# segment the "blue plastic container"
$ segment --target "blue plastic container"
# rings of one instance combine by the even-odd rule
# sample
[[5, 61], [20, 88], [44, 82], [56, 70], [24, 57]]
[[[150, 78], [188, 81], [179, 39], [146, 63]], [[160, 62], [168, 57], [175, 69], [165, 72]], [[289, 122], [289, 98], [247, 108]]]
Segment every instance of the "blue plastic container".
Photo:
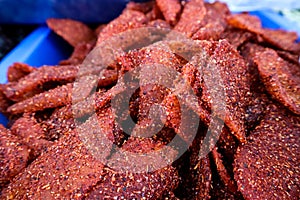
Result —
[[[71, 47], [64, 41], [56, 35], [50, 31], [47, 27], [40, 27], [34, 31], [26, 38], [12, 51], [0, 62], [0, 83], [4, 83], [7, 81], [6, 76], [7, 69], [12, 63], [17, 62], [23, 62], [29, 64], [29, 65], [38, 67], [42, 65], [53, 65], [57, 64], [60, 60], [65, 59], [70, 55], [71, 51]], [[277, 29], [281, 28], [286, 30], [295, 31], [300, 35], [300, 28], [294, 23], [287, 20], [282, 16], [274, 12], [270, 11], [254, 11], [249, 14], [257, 15], [262, 21], [263, 26], [265, 27]], [[0, 114], [0, 124], [6, 124], [7, 122], [6, 118]]]

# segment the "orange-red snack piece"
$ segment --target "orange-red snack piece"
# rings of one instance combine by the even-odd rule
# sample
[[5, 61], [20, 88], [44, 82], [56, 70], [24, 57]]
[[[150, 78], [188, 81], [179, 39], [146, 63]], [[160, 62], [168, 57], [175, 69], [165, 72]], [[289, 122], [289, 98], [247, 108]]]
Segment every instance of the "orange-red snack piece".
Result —
[[216, 146], [212, 151], [212, 156], [214, 161], [219, 175], [221, 179], [225, 185], [229, 190], [230, 192], [235, 193], [237, 192], [237, 187], [234, 181], [231, 177], [223, 163], [223, 159], [224, 159], [220, 153], [219, 154], [218, 149]]
[[145, 173], [133, 173], [129, 172], [125, 173], [119, 173], [116, 171], [107, 167], [104, 168], [104, 173], [101, 180], [96, 187], [94, 187], [86, 199], [90, 200], [95, 199], [112, 199], [116, 198], [131, 199], [160, 199], [165, 193], [173, 190], [177, 187], [178, 181], [178, 175], [175, 168], [170, 166], [163, 168], [156, 171]]
[[270, 49], [266, 49], [264, 52], [258, 53], [254, 59], [255, 63], [257, 64], [260, 76], [269, 94], [275, 99], [284, 105], [293, 112], [300, 115], [300, 70], [299, 66], [287, 62], [280, 58], [274, 50]]
[[46, 140], [46, 136], [44, 135], [44, 131], [41, 126], [36, 120], [34, 117], [24, 113], [23, 117], [21, 117], [15, 121], [10, 130], [11, 130], [13, 134], [19, 136], [24, 143], [25, 144], [31, 149], [33, 150], [33, 156], [36, 157], [42, 153], [44, 151], [51, 145], [50, 141]]
[[17, 114], [27, 112], [34, 112], [43, 110], [47, 108], [54, 108], [58, 107], [63, 106], [72, 102], [72, 83], [69, 83], [69, 84], [61, 86], [58, 87], [42, 93], [36, 95], [30, 98], [20, 102], [14, 104], [7, 109], [7, 113], [8, 112], [12, 114]]
[[49, 28], [53, 30], [55, 33], [59, 35], [71, 45], [74, 47], [82, 43], [87, 43], [96, 39], [96, 37], [93, 31], [86, 25], [78, 21], [73, 20], [69, 19], [58, 19], [52, 18], [47, 20], [47, 24]]
[[187, 37], [191, 37], [201, 26], [202, 21], [206, 14], [206, 8], [205, 8], [203, 0], [191, 0], [184, 5], [183, 11], [180, 18], [178, 22], [174, 28], [175, 31], [178, 31], [184, 33]]
[[7, 78], [9, 82], [13, 82], [17, 81], [21, 78], [27, 75], [32, 72], [32, 71], [36, 69], [36, 68], [30, 66], [24, 63], [15, 63], [10, 66], [9, 67], [7, 71]]
[[72, 106], [69, 104], [65, 106], [60, 108], [57, 108], [48, 119], [42, 122], [42, 127], [46, 130], [45, 134], [48, 140], [56, 140], [60, 138], [60, 137], [69, 133], [75, 128], [75, 124], [72, 111]]
[[264, 117], [261, 122], [250, 135], [247, 144], [240, 145], [235, 156], [234, 175], [239, 190], [243, 195], [245, 199], [297, 199], [299, 196], [299, 149], [300, 139], [299, 135], [300, 129], [300, 120], [299, 116], [294, 115], [280, 106], [272, 104], [267, 108], [267, 113]]
[[219, 39], [221, 34], [225, 29], [227, 25], [226, 22], [225, 18], [227, 14], [227, 13], [223, 11], [221, 13], [218, 8], [213, 5], [209, 4], [206, 3], [205, 6], [206, 10], [206, 14], [201, 24], [201, 28], [195, 33], [194, 33], [192, 37], [193, 39], [202, 40], [217, 40]]
[[73, 52], [71, 56], [66, 60], [60, 61], [59, 65], [78, 65], [82, 63], [86, 57], [90, 52], [93, 48], [95, 44], [94, 40], [93, 42], [85, 43], [81, 43], [76, 46], [75, 47]]
[[88, 192], [100, 179], [101, 174], [103, 174], [103, 164], [94, 158], [88, 151], [79, 138], [77, 134], [73, 132], [73, 134], [62, 138], [48, 149], [48, 151], [40, 156], [29, 165], [24, 171], [17, 175], [7, 188], [2, 191], [1, 198], [6, 199], [53, 199], [57, 198], [66, 199], [79, 199], [84, 197]]
[[233, 14], [227, 17], [227, 20], [228, 24], [236, 28], [237, 28], [250, 31], [255, 33], [259, 33], [261, 29], [262, 25], [261, 24], [261, 20], [256, 16], [250, 15], [247, 13], [240, 13], [238, 14]]
[[225, 94], [226, 108], [226, 112], [224, 122], [235, 135], [241, 142], [245, 142], [245, 136], [246, 132], [245, 127], [245, 111], [247, 103], [245, 98], [246, 94], [250, 91], [250, 83], [247, 65], [237, 51], [225, 40], [220, 40], [211, 58], [211, 60], [216, 62], [216, 66], [218, 66], [220, 70], [220, 74], [223, 80], [223, 84]]
[[143, 13], [145, 14], [149, 12], [153, 7], [155, 5], [155, 1], [141, 2], [142, 3], [136, 2], [131, 1], [129, 2], [128, 2], [125, 9], [138, 11]]
[[52, 83], [60, 83], [73, 82], [76, 78], [79, 67], [77, 66], [72, 66], [66, 65], [68, 66], [45, 66], [41, 67], [24, 77], [19, 80], [18, 82], [5, 85], [4, 91], [3, 91], [6, 96], [10, 99], [14, 101], [20, 101], [26, 99], [35, 95], [45, 90], [50, 84], [50, 88], [56, 87], [57, 84], [52, 85]]
[[270, 44], [275, 47], [279, 48], [283, 50], [292, 52], [298, 54], [300, 53], [300, 43], [296, 43], [295, 41], [297, 40], [298, 36], [296, 32], [291, 32], [283, 30], [261, 29], [261, 35], [265, 42], [269, 43]]
[[99, 33], [96, 46], [98, 45], [107, 39], [116, 34], [123, 32], [127, 30], [136, 28], [143, 27], [147, 20], [146, 15], [141, 12], [133, 10], [124, 10], [122, 14], [117, 18], [112, 21], [106, 25], [100, 33]]
[[220, 37], [223, 39], [225, 39], [233, 46], [237, 49], [245, 43], [250, 40], [253, 39], [255, 35], [253, 33], [238, 29], [234, 28], [227, 28], [221, 35]]
[[0, 188], [1, 188], [5, 185], [16, 175], [23, 170], [24, 170], [27, 165], [27, 164], [29, 157], [30, 150], [29, 149], [26, 145], [22, 144], [20, 138], [14, 135], [7, 129], [1, 125], [0, 126], [0, 160], [1, 165], [0, 170]]
[[181, 11], [181, 4], [179, 0], [157, 0], [156, 2], [158, 6], [162, 12], [163, 15], [165, 19], [169, 24], [174, 25], [175, 25], [178, 19], [179, 15]]
[[[159, 142], [154, 141], [152, 138], [135, 138], [131, 137], [122, 145], [122, 151], [125, 151], [125, 157], [118, 153], [113, 155], [112, 159], [117, 159], [115, 163], [109, 164], [115, 167], [117, 165], [124, 168], [125, 171], [118, 171], [118, 168], [114, 169], [109, 167], [104, 167], [104, 173], [98, 185], [92, 189], [91, 193], [88, 195], [87, 199], [100, 199], [104, 198], [113, 199], [116, 195], [120, 198], [129, 199], [140, 199], [144, 198], [149, 199], [159, 199], [167, 192], [172, 191], [177, 188], [179, 179], [177, 169], [170, 165], [166, 165], [163, 167], [157, 167], [162, 163], [167, 163], [169, 159], [163, 156], [170, 156], [172, 150], [168, 151], [169, 154], [165, 155], [155, 154], [157, 156], [146, 157], [139, 160], [135, 159], [135, 154], [142, 155], [159, 149], [164, 146]], [[146, 169], [141, 169], [140, 166], [135, 166], [136, 161], [140, 164], [144, 162], [149, 164]], [[145, 170], [138, 173], [135, 172], [136, 167], [140, 170]], [[149, 163], [149, 159], [156, 161]], [[126, 168], [130, 168], [130, 171], [126, 171]], [[126, 164], [129, 161], [133, 161], [131, 162]]]
[[7, 108], [11, 105], [14, 103], [6, 97], [4, 93], [4, 91], [5, 85], [1, 84], [0, 85], [0, 113], [5, 114], [6, 114]]

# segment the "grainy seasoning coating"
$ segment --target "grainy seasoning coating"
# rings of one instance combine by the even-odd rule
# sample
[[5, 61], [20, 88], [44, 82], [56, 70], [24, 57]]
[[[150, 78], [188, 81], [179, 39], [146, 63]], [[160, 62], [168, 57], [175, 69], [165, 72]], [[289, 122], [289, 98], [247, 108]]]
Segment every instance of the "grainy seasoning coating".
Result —
[[38, 156], [44, 151], [46, 151], [48, 147], [52, 145], [52, 142], [46, 140], [46, 136], [44, 135], [44, 131], [41, 126], [36, 120], [34, 117], [24, 113], [23, 117], [20, 118], [15, 121], [10, 130], [11, 130], [12, 134], [16, 135], [20, 137], [22, 142], [26, 145], [32, 150], [33, 150], [32, 153], [34, 158]]
[[[176, 168], [166, 164], [164, 168], [158, 168], [154, 171], [135, 173], [135, 171], [118, 171], [108, 167], [104, 168], [104, 173], [101, 180], [95, 188], [94, 187], [87, 199], [111, 199], [115, 198], [120, 199], [158, 199], [163, 196], [166, 192], [173, 191], [177, 187], [179, 178]], [[142, 154], [158, 150], [165, 145], [161, 144], [163, 143], [157, 142], [150, 138], [143, 138], [143, 139], [131, 137], [122, 145], [122, 150], [129, 153], [127, 158], [126, 154], [122, 156], [118, 153], [112, 156], [119, 161], [113, 166], [117, 165], [124, 166], [123, 159], [134, 159], [132, 152]], [[139, 163], [149, 163], [149, 159], [152, 161], [149, 166], [149, 170], [155, 169], [155, 165], [159, 163], [164, 163], [168, 160], [162, 156], [164, 155], [157, 155], [151, 158], [147, 157], [138, 161]], [[123, 167], [131, 167], [132, 170], [140, 166], [134, 166], [137, 160], [133, 160], [133, 163]]]
[[56, 140], [60, 138], [62, 136], [69, 133], [69, 131], [74, 129], [75, 127], [75, 123], [73, 118], [72, 107], [69, 103], [68, 105], [64, 106], [65, 107], [58, 108], [53, 112], [49, 119], [46, 120], [42, 122], [42, 126], [45, 131], [45, 134], [48, 140]]
[[158, 6], [162, 12], [163, 15], [165, 19], [169, 24], [174, 25], [177, 23], [178, 18], [181, 11], [181, 4], [179, 0], [156, 0], [156, 2]]
[[225, 40], [221, 40], [218, 45], [214, 52], [214, 54], [211, 58], [211, 62], [215, 64], [219, 67], [221, 76], [223, 80], [223, 86], [225, 90], [225, 96], [226, 106], [225, 117], [224, 122], [235, 135], [241, 142], [245, 142], [245, 110], [247, 103], [245, 96], [250, 91], [249, 76], [247, 67], [244, 61], [237, 51]]
[[100, 176], [103, 172], [103, 166], [100, 162], [95, 160], [88, 152], [75, 132], [62, 138], [48, 149], [48, 151], [40, 156], [29, 165], [23, 172], [19, 174], [3, 192], [1, 198], [6, 199], [76, 199], [82, 199], [95, 184], [100, 180]]
[[213, 173], [213, 175], [211, 187], [210, 193], [211, 197], [212, 200], [244, 200], [244, 199], [240, 193], [236, 194], [236, 195], [231, 193], [228, 189], [224, 184], [225, 183], [221, 182], [220, 178], [217, 174]]
[[245, 13], [242, 13], [238, 14], [233, 14], [227, 17], [227, 23], [233, 27], [241, 29], [250, 31], [256, 33], [260, 32], [261, 27], [262, 27], [260, 19], [256, 16], [250, 15]]
[[230, 27], [231, 28], [227, 28], [221, 35], [220, 38], [225, 39], [233, 46], [237, 49], [246, 42], [254, 38], [254, 34], [253, 33], [238, 29]]
[[153, 27], [159, 29], [171, 29], [171, 28], [170, 24], [165, 21], [161, 19], [155, 19], [157, 20], [150, 21], [147, 25], [147, 27]]
[[278, 50], [276, 51], [279, 56], [287, 61], [292, 63], [298, 65], [300, 64], [299, 62], [300, 58], [300, 54], [293, 54], [289, 52], [281, 50]]
[[5, 114], [6, 114], [6, 111], [9, 106], [12, 105], [13, 102], [6, 97], [4, 93], [5, 84], [4, 86], [4, 84], [0, 84], [0, 113]]
[[297, 117], [281, 107], [270, 104], [267, 110], [268, 114], [263, 119], [250, 136], [247, 144], [240, 145], [235, 156], [235, 161], [234, 176], [239, 188], [245, 199], [298, 199], [300, 194], [299, 175], [300, 168], [299, 167], [299, 149], [300, 139], [299, 135], [300, 129], [300, 120], [299, 116]]
[[206, 8], [205, 8], [203, 0], [191, 0], [184, 5], [183, 11], [180, 18], [178, 22], [174, 28], [175, 31], [178, 31], [184, 33], [187, 37], [191, 37], [201, 26], [202, 21], [206, 14]]
[[141, 12], [133, 10], [124, 10], [120, 16], [109, 23], [105, 26], [98, 36], [97, 44], [96, 46], [100, 44], [107, 39], [116, 34], [123, 32], [127, 30], [136, 28], [143, 27], [147, 20], [146, 15]]
[[216, 145], [218, 149], [218, 151], [223, 157], [222, 162], [223, 160], [224, 165], [227, 170], [229, 174], [229, 175], [233, 177], [233, 166], [234, 156], [238, 147], [238, 142], [234, 136], [230, 132], [228, 128], [229, 127], [224, 126], [220, 135]]
[[62, 65], [77, 65], [82, 64], [82, 63], [86, 57], [94, 47], [95, 43], [95, 41], [94, 41], [87, 43], [83, 43], [77, 44], [74, 48], [72, 55], [66, 60], [60, 61], [59, 64]]
[[158, 6], [156, 5], [158, 4], [154, 4], [154, 5], [151, 11], [149, 11], [146, 15], [147, 19], [150, 21], [158, 19], [162, 19], [164, 18], [162, 13]]
[[[190, 177], [188, 181], [191, 181], [192, 185], [193, 185], [190, 192], [190, 198], [198, 200], [210, 199], [210, 195], [209, 193], [211, 185], [212, 176], [212, 172], [210, 166], [210, 161], [207, 155], [206, 157], [195, 159], [197, 160], [191, 160], [190, 174], [189, 177]], [[197, 157], [199, 152], [198, 152], [193, 153], [196, 154]]]
[[32, 112], [39, 111], [43, 110], [47, 108], [54, 108], [66, 105], [67, 104], [71, 103], [72, 99], [72, 83], [69, 83], [69, 84], [61, 86], [58, 87], [42, 93], [36, 95], [32, 97], [22, 101], [14, 104], [7, 109], [7, 113], [8, 112], [12, 114], [17, 114], [27, 112]]
[[28, 147], [20, 142], [20, 140], [17, 136], [13, 135], [10, 131], [1, 125], [0, 126], [0, 192], [2, 188], [2, 187], [8, 183], [12, 178], [24, 169], [27, 165], [28, 160], [30, 151]]
[[223, 163], [223, 159], [224, 159], [222, 155], [218, 152], [218, 148], [216, 146], [212, 151], [212, 156], [217, 169], [219, 175], [221, 179], [230, 192], [234, 193], [237, 191], [237, 187], [235, 182], [234, 181], [231, 177], [229, 173]]
[[35, 68], [23, 63], [17, 63], [19, 62], [15, 63], [10, 66], [9, 67], [7, 71], [7, 78], [9, 82], [13, 82], [17, 81], [21, 78], [27, 75], [36, 69], [37, 68]]
[[136, 2], [131, 1], [129, 2], [128, 2], [125, 9], [133, 10], [141, 12], [145, 14], [149, 12], [153, 7], [155, 3], [155, 1], [141, 2], [142, 3]]
[[119, 173], [107, 167], [104, 168], [104, 172], [101, 180], [96, 187], [94, 187], [90, 194], [86, 199], [94, 199], [92, 200], [101, 199], [154, 199], [152, 200], [158, 199], [162, 197], [164, 193], [174, 190], [177, 186], [178, 182], [178, 175], [176, 169], [170, 166], [166, 167], [153, 172], [143, 173]]
[[276, 52], [276, 51], [267, 48], [264, 52], [256, 54], [254, 60], [258, 67], [259, 72], [261, 79], [270, 95], [284, 105], [293, 112], [300, 115], [300, 70], [299, 66], [289, 63], [280, 58]]
[[298, 37], [296, 32], [291, 32], [283, 30], [276, 30], [266, 29], [262, 29], [261, 31], [261, 35], [265, 42], [266, 42], [274, 46], [283, 50], [292, 52], [298, 54], [300, 53], [300, 43], [295, 43], [295, 39], [296, 41]]
[[46, 83], [57, 82], [71, 82], [75, 80], [79, 67], [77, 66], [71, 66], [43, 66], [34, 71], [28, 75], [20, 79], [17, 83], [13, 84], [7, 84], [5, 88], [4, 93], [8, 98], [14, 101], [20, 101], [30, 97], [42, 91], [43, 91], [43, 87]]
[[217, 40], [221, 37], [220, 36], [225, 29], [227, 25], [225, 18], [227, 14], [223, 12], [221, 12], [213, 5], [206, 3], [205, 2], [206, 14], [201, 24], [201, 28], [192, 36], [193, 39], [202, 40]]
[[251, 43], [246, 43], [245, 45], [241, 47], [241, 54], [244, 58], [248, 66], [250, 77], [251, 82], [250, 83], [250, 93], [247, 94], [246, 99], [247, 99], [246, 116], [245, 121], [246, 119], [246, 125], [248, 129], [248, 132], [254, 128], [259, 122], [264, 115], [265, 114], [264, 112], [266, 107], [269, 103], [269, 99], [265, 88], [264, 85], [260, 79], [258, 70], [256, 65], [253, 60], [257, 52], [258, 53], [262, 52], [266, 49], [265, 48], [259, 45]]
[[59, 35], [64, 39], [71, 45], [74, 47], [82, 43], [87, 43], [91, 41], [96, 39], [96, 37], [93, 31], [86, 25], [78, 21], [73, 20], [69, 19], [57, 19], [51, 18], [46, 21], [47, 24], [49, 28], [53, 30], [55, 33]]

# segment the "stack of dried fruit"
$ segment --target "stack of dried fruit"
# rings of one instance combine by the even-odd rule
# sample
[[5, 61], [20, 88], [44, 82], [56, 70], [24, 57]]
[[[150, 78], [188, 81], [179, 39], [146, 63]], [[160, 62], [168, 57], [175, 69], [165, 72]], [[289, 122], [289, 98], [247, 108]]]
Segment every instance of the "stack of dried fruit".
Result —
[[[74, 47], [74, 52], [68, 60], [63, 61], [57, 66], [45, 66], [34, 68], [17, 62], [8, 69], [8, 82], [0, 87], [0, 111], [10, 119], [8, 128], [0, 127], [1, 166], [0, 176], [1, 198], [6, 199], [222, 199], [298, 199], [300, 195], [299, 175], [300, 113], [300, 67], [299, 62], [300, 44], [295, 42], [298, 37], [296, 33], [262, 28], [260, 20], [245, 13], [239, 14], [231, 14], [226, 5], [218, 2], [211, 4], [205, 3], [201, 0], [192, 0], [185, 2], [174, 0], [157, 0], [156, 2], [138, 3], [129, 3], [121, 15], [114, 20], [93, 30], [79, 22], [62, 19], [48, 19], [48, 26]], [[134, 78], [125, 75], [141, 66], [147, 71], [147, 66], [159, 64], [180, 74], [191, 87], [196, 99], [188, 95], [183, 85], [176, 83], [174, 90], [153, 84], [142, 85], [134, 90], [129, 101], [130, 118], [137, 124], [130, 128], [131, 134], [125, 131], [121, 123], [127, 120], [121, 111], [112, 107], [113, 97], [120, 94], [126, 94], [131, 86], [126, 80]], [[107, 41], [114, 42], [110, 39], [126, 31], [151, 27], [157, 30], [172, 30], [180, 33], [191, 40], [162, 40], [158, 42], [152, 41], [147, 46], [140, 46], [147, 42], [138, 34], [121, 35], [116, 42], [121, 42], [122, 49], [116, 49], [114, 62], [106, 63], [105, 67], [96, 65], [82, 72], [82, 63], [93, 48], [100, 46]], [[202, 156], [205, 135], [213, 117], [211, 113], [213, 109], [217, 110], [216, 114], [224, 123], [218, 140], [210, 153]], [[168, 154], [154, 154], [151, 165], [147, 165], [147, 160], [139, 160], [139, 166], [131, 155], [144, 154], [161, 149], [177, 136], [177, 143], [188, 148], [174, 163], [168, 160], [180, 151], [172, 146], [167, 146]], [[119, 170], [96, 158], [94, 151], [86, 145], [86, 139], [96, 146], [105, 140], [109, 141], [100, 151], [105, 158], [117, 158], [113, 164], [126, 170]], [[212, 85], [223, 87], [224, 108], [213, 105], [214, 95], [221, 91], [212, 89]], [[164, 122], [163, 126], [155, 135], [146, 135], [156, 121], [150, 115], [156, 114], [157, 119]], [[95, 80], [96, 90], [88, 86], [90, 76], [82, 75], [94, 70], [102, 75]], [[222, 80], [210, 81], [204, 77], [213, 75], [210, 71], [215, 66]], [[194, 124], [188, 124], [196, 118], [200, 121], [196, 125], [197, 133], [195, 137], [190, 136]], [[188, 59], [182, 55], [187, 55], [190, 51], [206, 53]], [[159, 103], [166, 111], [153, 113], [152, 107]], [[150, 79], [159, 79], [157, 72], [149, 73]], [[181, 113], [183, 106], [188, 112], [188, 119]], [[124, 158], [116, 148], [129, 153]], [[79, 79], [84, 82], [78, 86], [72, 83]], [[148, 170], [140, 172], [144, 162]], [[82, 132], [89, 138], [79, 137]], [[172, 78], [171, 74], [166, 74], [166, 79]], [[75, 122], [80, 118], [80, 123]]]

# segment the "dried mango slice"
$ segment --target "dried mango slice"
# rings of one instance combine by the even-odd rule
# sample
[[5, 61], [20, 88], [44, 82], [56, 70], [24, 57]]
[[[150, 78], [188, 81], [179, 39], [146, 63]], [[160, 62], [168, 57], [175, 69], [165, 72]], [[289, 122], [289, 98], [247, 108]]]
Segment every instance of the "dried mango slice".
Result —
[[[39, 68], [28, 75], [22, 78], [17, 82], [12, 84], [8, 84], [5, 86], [4, 93], [8, 98], [14, 101], [20, 101], [30, 97], [40, 92], [44, 91], [43, 86], [46, 87], [46, 83], [56, 82], [60, 83], [70, 82], [74, 81], [77, 75], [78, 70], [79, 66], [71, 66], [57, 66], [53, 67], [49, 66], [44, 66]], [[56, 86], [51, 84], [52, 88]]]
[[96, 37], [93, 31], [86, 25], [78, 21], [73, 20], [69, 19], [58, 19], [52, 18], [47, 20], [47, 24], [49, 28], [53, 30], [55, 33], [59, 35], [71, 45], [74, 47], [82, 43], [87, 43], [96, 39]]
[[39, 123], [37, 123], [36, 119], [32, 116], [25, 114], [24, 116], [20, 118], [15, 121], [11, 128], [12, 133], [15, 135], [19, 136], [26, 145], [33, 150], [33, 155], [35, 158], [41, 154], [44, 151], [51, 145], [52, 145], [51, 142], [46, 140], [46, 136], [44, 135], [44, 131]]
[[66, 137], [62, 137], [59, 141], [50, 147], [47, 152], [41, 155], [35, 160], [21, 173], [11, 183], [8, 188], [3, 191], [1, 197], [17, 199], [24, 199], [29, 198], [38, 199], [47, 198], [45, 199], [64, 198], [81, 198], [86, 195], [91, 187], [95, 186], [98, 181], [101, 174], [103, 174], [103, 164], [93, 158], [82, 143], [77, 134], [73, 132], [73, 133]]
[[72, 83], [69, 83], [69, 84], [61, 86], [45, 92], [43, 93], [38, 94], [30, 98], [12, 105], [6, 110], [10, 113], [13, 114], [17, 114], [27, 112], [34, 112], [46, 109], [47, 108], [54, 108], [58, 107], [63, 106], [72, 102]]
[[206, 8], [205, 8], [203, 0], [191, 0], [184, 5], [183, 11], [180, 18], [178, 22], [174, 28], [175, 31], [178, 31], [184, 33], [187, 37], [191, 37], [201, 26], [202, 21], [206, 14]]
[[292, 64], [288, 63], [279, 57], [275, 50], [270, 49], [266, 49], [264, 52], [258, 53], [254, 59], [255, 63], [257, 64], [260, 76], [269, 94], [275, 99], [284, 105], [293, 112], [300, 115], [300, 70], [299, 66]]
[[29, 155], [30, 151], [28, 147], [20, 142], [20, 138], [14, 135], [7, 129], [1, 125], [0, 126], [0, 156], [1, 160], [0, 177], [0, 186], [1, 188], [9, 182], [12, 178], [23, 170], [24, 170], [27, 165], [27, 163], [29, 159]]
[[165, 19], [169, 24], [174, 25], [177, 23], [178, 18], [181, 11], [181, 4], [179, 0], [157, 0], [156, 2], [158, 6], [162, 12], [163, 15]]
[[107, 39], [116, 34], [123, 32], [127, 30], [136, 28], [143, 27], [147, 20], [146, 15], [141, 12], [133, 10], [124, 10], [122, 14], [117, 18], [112, 21], [105, 26], [98, 36], [97, 44], [96, 46], [100, 44]]
[[7, 71], [7, 78], [9, 82], [13, 82], [17, 81], [23, 77], [29, 74], [33, 71], [35, 70], [35, 68], [23, 63], [15, 63], [9, 67]]
[[250, 136], [247, 144], [240, 145], [235, 156], [234, 175], [238, 188], [246, 199], [296, 199], [299, 195], [299, 186], [298, 182], [299, 178], [299, 149], [300, 139], [299, 134], [300, 128], [299, 117], [292, 114], [280, 106], [272, 104], [268, 107], [267, 112], [259, 126], [257, 126]]

